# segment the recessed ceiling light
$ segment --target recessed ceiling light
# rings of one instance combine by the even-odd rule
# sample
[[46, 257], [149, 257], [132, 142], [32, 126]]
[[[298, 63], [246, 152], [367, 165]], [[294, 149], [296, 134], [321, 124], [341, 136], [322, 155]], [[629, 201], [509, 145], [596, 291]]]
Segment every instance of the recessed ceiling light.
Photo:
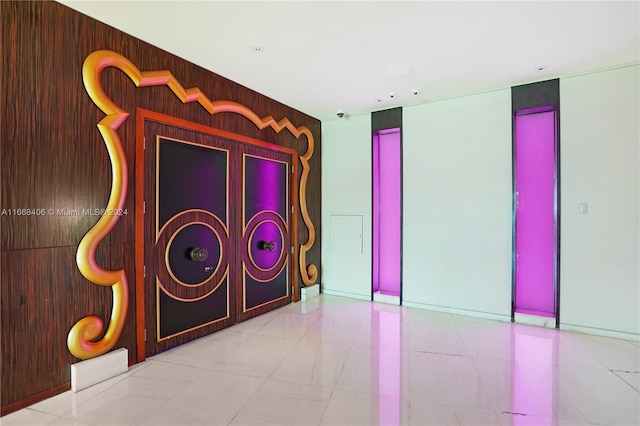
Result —
[[547, 70], [548, 67], [544, 65], [543, 65], [536, 67], [536, 71], [540, 72], [543, 71]]
[[253, 49], [255, 52], [261, 52], [263, 51], [263, 47], [259, 46], [254, 46]]
[[403, 64], [399, 64], [401, 65], [397, 65], [390, 67], [387, 71], [389, 76], [392, 77], [397, 78], [406, 76], [410, 74], [411, 74], [412, 70], [411, 66]]

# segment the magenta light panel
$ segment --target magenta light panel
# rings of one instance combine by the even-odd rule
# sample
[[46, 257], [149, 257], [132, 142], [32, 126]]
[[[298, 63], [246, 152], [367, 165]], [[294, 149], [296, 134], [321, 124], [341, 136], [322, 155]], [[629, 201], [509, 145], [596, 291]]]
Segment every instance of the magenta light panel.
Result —
[[380, 200], [379, 181], [380, 177], [379, 164], [379, 133], [373, 133], [373, 152], [372, 156], [373, 180], [373, 221], [372, 242], [372, 246], [373, 288], [374, 293], [379, 291], [379, 260], [380, 254], [379, 250], [380, 232], [380, 227], [379, 223], [380, 219]]
[[401, 270], [401, 155], [400, 128], [374, 132], [373, 143], [373, 199], [373, 291], [389, 295], [400, 296]]
[[515, 260], [515, 312], [542, 316], [555, 317], [555, 268], [556, 234], [556, 111], [548, 111], [515, 116], [515, 126], [516, 229]]

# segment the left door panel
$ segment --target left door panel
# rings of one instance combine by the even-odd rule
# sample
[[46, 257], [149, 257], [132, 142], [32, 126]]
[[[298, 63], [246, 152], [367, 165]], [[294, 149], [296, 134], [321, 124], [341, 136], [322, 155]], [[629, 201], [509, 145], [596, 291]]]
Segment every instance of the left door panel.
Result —
[[230, 273], [234, 266], [235, 258], [230, 237], [236, 225], [229, 209], [232, 204], [235, 185], [231, 146], [229, 141], [206, 134], [145, 120], [145, 161], [148, 174], [145, 183], [145, 260], [145, 303], [146, 355], [150, 356], [170, 348], [229, 326], [234, 318], [234, 293], [231, 288]]

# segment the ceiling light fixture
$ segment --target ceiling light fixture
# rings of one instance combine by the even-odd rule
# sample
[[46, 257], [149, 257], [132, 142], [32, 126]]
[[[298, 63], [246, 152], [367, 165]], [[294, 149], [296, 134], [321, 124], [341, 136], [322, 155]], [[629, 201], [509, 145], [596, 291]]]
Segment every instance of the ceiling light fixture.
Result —
[[540, 72], [543, 71], [547, 70], [548, 67], [544, 65], [540, 66], [539, 65], [536, 69], [536, 71]]
[[406, 76], [412, 73], [412, 69], [411, 66], [403, 64], [399, 64], [401, 65], [396, 65], [389, 68], [388, 68], [387, 72], [390, 77], [398, 78]]

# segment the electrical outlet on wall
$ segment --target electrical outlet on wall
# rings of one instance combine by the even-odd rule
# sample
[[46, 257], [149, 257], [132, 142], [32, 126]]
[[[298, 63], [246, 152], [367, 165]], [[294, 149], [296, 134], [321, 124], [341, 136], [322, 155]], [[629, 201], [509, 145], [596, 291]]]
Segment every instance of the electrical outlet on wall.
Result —
[[579, 206], [579, 214], [588, 214], [588, 204], [586, 203], [580, 203]]

